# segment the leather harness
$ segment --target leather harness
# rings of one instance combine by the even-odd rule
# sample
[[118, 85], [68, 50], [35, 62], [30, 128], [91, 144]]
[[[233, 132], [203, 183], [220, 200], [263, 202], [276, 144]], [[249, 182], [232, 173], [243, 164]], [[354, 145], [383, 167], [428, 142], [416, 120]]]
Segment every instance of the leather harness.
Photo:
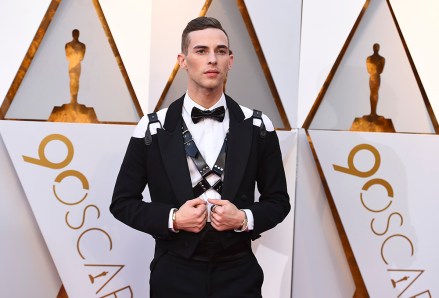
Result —
[[[183, 119], [182, 124], [182, 132], [186, 155], [191, 158], [202, 177], [202, 178], [193, 188], [194, 197], [198, 197], [211, 188], [221, 194], [223, 185], [222, 176], [224, 170], [226, 157], [228, 131], [225, 137], [222, 147], [215, 163], [212, 170], [206, 163], [194, 141], [192, 136]], [[211, 174], [216, 174], [220, 178], [212, 186], [205, 178]]]
[[[222, 193], [222, 185], [223, 187], [222, 175], [224, 171], [227, 151], [227, 143], [228, 131], [225, 137], [222, 147], [215, 163], [212, 169], [208, 166], [195, 143], [191, 134], [187, 127], [186, 123], [182, 119], [182, 134], [186, 155], [191, 158], [202, 177], [202, 178], [193, 188], [194, 197], [198, 197], [208, 190], [212, 188], [220, 194]], [[150, 124], [155, 123], [159, 123], [161, 129], [162, 127], [161, 123], [156, 113], [151, 113], [147, 115], [149, 120], [149, 121], [145, 135], [145, 143], [148, 147], [152, 142], [152, 136], [150, 130]], [[266, 129], [262, 117], [262, 112], [258, 110], [253, 110], [252, 118], [261, 120], [260, 131], [260, 137], [263, 138], [266, 136]], [[205, 178], [211, 174], [216, 174], [219, 178], [212, 186]]]

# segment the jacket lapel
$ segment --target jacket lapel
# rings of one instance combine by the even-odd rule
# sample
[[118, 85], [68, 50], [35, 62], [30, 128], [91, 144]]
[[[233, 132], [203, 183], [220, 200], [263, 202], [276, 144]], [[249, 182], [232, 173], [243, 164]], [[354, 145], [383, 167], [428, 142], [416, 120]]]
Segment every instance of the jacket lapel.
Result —
[[170, 105], [168, 109], [164, 125], [164, 129], [159, 129], [157, 135], [159, 148], [163, 164], [173, 190], [179, 202], [182, 204], [188, 200], [193, 198], [193, 192], [183, 141], [181, 128], [182, 118], [181, 113], [182, 115], [183, 96]]
[[222, 198], [228, 200], [233, 201], [236, 196], [237, 191], [246, 169], [250, 153], [252, 141], [252, 123], [249, 121], [244, 121], [245, 116], [238, 104], [226, 95], [227, 107], [229, 110], [230, 120], [227, 153]]

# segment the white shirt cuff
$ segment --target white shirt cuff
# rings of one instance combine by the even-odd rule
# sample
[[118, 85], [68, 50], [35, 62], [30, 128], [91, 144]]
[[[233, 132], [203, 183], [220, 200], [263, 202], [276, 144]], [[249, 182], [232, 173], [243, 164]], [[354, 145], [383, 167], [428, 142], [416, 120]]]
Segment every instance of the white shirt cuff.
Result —
[[176, 208], [172, 208], [170, 211], [168, 219], [168, 228], [173, 232], [178, 233], [179, 231], [174, 230], [173, 225], [173, 221], [172, 219], [174, 210], [179, 210]]

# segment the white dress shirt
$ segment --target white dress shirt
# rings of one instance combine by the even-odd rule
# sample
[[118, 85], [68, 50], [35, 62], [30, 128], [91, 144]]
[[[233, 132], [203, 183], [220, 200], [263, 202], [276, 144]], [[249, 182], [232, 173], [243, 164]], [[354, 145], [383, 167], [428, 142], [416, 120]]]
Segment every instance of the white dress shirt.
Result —
[[[201, 110], [208, 110], [192, 100], [186, 92], [183, 105], [182, 116], [187, 126], [200, 153], [206, 162], [208, 166], [212, 169], [217, 159], [222, 147], [224, 140], [229, 128], [229, 124], [230, 120], [225, 98], [224, 93], [220, 98], [213, 106], [208, 108], [210, 111], [223, 105], [225, 109], [225, 116], [223, 121], [221, 122], [208, 118], [202, 120], [195, 124], [191, 118], [191, 112], [193, 107], [197, 107]], [[187, 156], [188, 165], [193, 188], [202, 178], [202, 177], [191, 158]], [[221, 195], [211, 188], [202, 194], [200, 198], [206, 201], [209, 199], [221, 199]], [[247, 209], [242, 210], [246, 213], [248, 222], [248, 230], [252, 230], [254, 226], [254, 220], [252, 212]], [[216, 174], [212, 173], [205, 178], [211, 186], [220, 178]], [[168, 223], [169, 228], [172, 229], [173, 225], [172, 218], [172, 210], [171, 210]], [[208, 203], [207, 209], [208, 211], [208, 222], [210, 222], [210, 212], [212, 204]], [[230, 201], [233, 198], [223, 198]], [[224, 180], [224, 173], [222, 178]]]

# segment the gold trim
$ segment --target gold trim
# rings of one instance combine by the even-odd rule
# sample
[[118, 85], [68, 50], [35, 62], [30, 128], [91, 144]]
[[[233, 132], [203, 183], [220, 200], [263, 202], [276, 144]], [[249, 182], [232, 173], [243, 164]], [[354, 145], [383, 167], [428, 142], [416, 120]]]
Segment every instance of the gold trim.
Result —
[[61, 1], [62, 0], [52, 0], [48, 8], [32, 41], [24, 58], [10, 87], [0, 108], [0, 110], [4, 117], [5, 117], [20, 86], [29, 68], [43, 38], [46, 32]]
[[366, 1], [360, 13], [341, 50], [322, 87], [311, 109], [302, 126], [302, 128], [309, 129], [311, 123], [327, 91], [338, 68], [342, 60], [353, 37], [368, 7], [371, 0], [366, 0]]
[[212, 0], [206, 0], [206, 1], [201, 10], [199, 16], [204, 16], [206, 15], [209, 8], [212, 2]]
[[61, 289], [60, 287], [59, 293], [58, 293], [56, 298], [68, 298], [68, 296], [65, 289], [63, 285], [61, 285]]
[[276, 131], [290, 131], [293, 129], [291, 128], [275, 128]]
[[136, 125], [139, 123], [137, 122], [113, 122], [103, 121], [98, 122], [101, 124], [113, 124], [117, 125], [115, 124], [120, 125]]
[[4, 120], [12, 121], [16, 121], [31, 122], [48, 122], [47, 120], [37, 119], [26, 119], [12, 118], [8, 118]]
[[395, 14], [394, 13], [393, 9], [389, 0], [386, 0], [393, 19], [394, 23], [396, 27], [402, 43], [416, 80], [424, 101], [426, 107], [436, 134], [439, 134], [439, 126], [438, 121], [435, 115], [423, 85], [415, 64], [411, 55], [407, 44], [401, 30]]
[[[139, 123], [137, 122], [114, 122], [104, 121], [100, 121], [97, 123], [86, 123], [89, 124], [107, 124], [124, 125], [136, 125]], [[31, 122], [49, 122], [48, 120], [36, 119], [27, 119], [11, 118], [7, 118], [6, 120], [10, 121], [14, 121]]]
[[154, 112], [157, 112], [161, 107], [170, 88], [179, 70], [179, 63], [177, 62], [174, 67], [167, 82], [159, 99], [157, 103], [155, 109], [154, 107]]
[[350, 244], [346, 233], [337, 210], [334, 200], [332, 196], [321, 166], [311, 138], [307, 129], [305, 129], [306, 134], [309, 145], [312, 152], [313, 156], [327, 199], [335, 224], [337, 229], [350, 270], [352, 276], [356, 287], [356, 289], [353, 297], [360, 298], [369, 297], [369, 295], [354, 254]]
[[[154, 113], [161, 109], [163, 103], [170, 88], [178, 72], [180, 67], [178, 62], [177, 61], [170, 75], [161, 95], [154, 109]], [[206, 0], [199, 14], [199, 16], [205, 16], [212, 2], [212, 0]]]
[[[139, 118], [142, 118], [144, 115], [138, 100], [136, 94], [132, 85], [125, 67], [117, 47], [106, 19], [102, 10], [99, 0], [93, 0], [94, 6], [106, 35], [121, 72], [132, 99], [137, 111]], [[112, 122], [106, 122], [109, 123], [114, 123]], [[102, 123], [104, 122], [99, 122]]]
[[244, 0], [237, 0], [237, 4], [245, 24], [255, 50], [258, 57], [259, 62], [263, 70], [264, 74], [280, 116], [282, 120], [284, 126], [283, 128], [287, 130], [291, 130], [291, 126], [281, 100], [274, 81], [264, 54], [252, 22], [246, 6]]

